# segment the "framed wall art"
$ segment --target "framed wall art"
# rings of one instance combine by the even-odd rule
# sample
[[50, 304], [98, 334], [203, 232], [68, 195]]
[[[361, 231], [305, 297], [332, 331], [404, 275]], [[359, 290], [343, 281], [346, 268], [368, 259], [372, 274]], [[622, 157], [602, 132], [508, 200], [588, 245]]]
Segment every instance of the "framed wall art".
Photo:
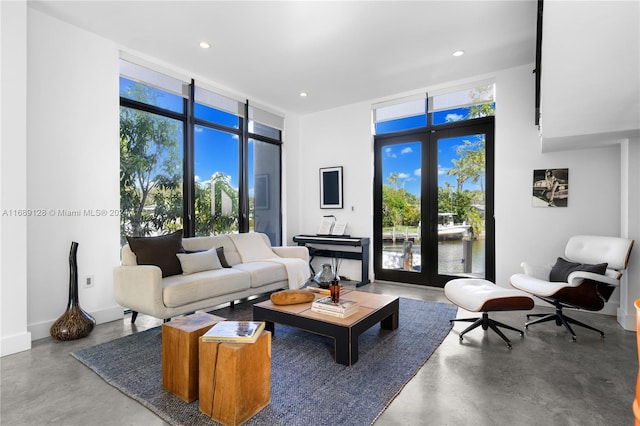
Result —
[[567, 168], [562, 169], [542, 169], [533, 171], [533, 182], [532, 207], [567, 207], [568, 203], [568, 189], [569, 173]]
[[320, 209], [339, 209], [343, 208], [343, 169], [341, 165], [336, 167], [320, 168]]

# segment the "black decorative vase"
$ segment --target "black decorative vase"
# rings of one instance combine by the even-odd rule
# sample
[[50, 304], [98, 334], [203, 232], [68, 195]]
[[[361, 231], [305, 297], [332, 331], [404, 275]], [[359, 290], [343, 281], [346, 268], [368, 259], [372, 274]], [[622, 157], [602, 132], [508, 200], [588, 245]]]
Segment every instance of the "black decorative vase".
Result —
[[51, 327], [50, 333], [53, 338], [64, 341], [77, 339], [85, 337], [91, 332], [95, 324], [95, 319], [90, 315], [81, 309], [79, 305], [77, 267], [77, 254], [78, 242], [72, 242], [69, 257], [70, 272], [69, 285], [69, 298], [66, 311], [57, 319]]

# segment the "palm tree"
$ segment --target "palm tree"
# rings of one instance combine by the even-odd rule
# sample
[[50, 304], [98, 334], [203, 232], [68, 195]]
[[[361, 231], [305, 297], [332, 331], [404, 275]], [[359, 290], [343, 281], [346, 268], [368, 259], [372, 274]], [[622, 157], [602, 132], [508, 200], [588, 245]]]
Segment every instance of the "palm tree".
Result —
[[397, 189], [397, 185], [399, 180], [399, 174], [394, 172], [392, 172], [387, 179], [389, 182], [389, 183], [393, 185], [393, 189]]

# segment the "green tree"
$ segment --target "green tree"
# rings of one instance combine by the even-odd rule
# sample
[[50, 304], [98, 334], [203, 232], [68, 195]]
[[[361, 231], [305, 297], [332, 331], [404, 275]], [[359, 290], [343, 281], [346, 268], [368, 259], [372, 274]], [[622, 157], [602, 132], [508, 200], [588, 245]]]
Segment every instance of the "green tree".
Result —
[[[478, 103], [470, 107], [466, 118], [471, 119], [491, 116], [495, 116], [495, 103], [491, 102], [486, 102], [484, 103]], [[470, 93], [470, 97], [477, 102], [480, 102], [484, 99], [490, 99], [490, 97], [488, 96], [493, 89], [493, 84], [490, 85], [482, 86]]]
[[[181, 226], [182, 210], [182, 197], [181, 193], [182, 173], [179, 148], [179, 124], [174, 120], [132, 108], [120, 107], [120, 189], [121, 211], [121, 237], [123, 244], [125, 235], [144, 236], [158, 231], [165, 232], [177, 229]], [[127, 97], [146, 103], [154, 103], [153, 96], [149, 88], [143, 85], [134, 85]]]
[[387, 179], [389, 182], [393, 187], [393, 189], [397, 189], [398, 182], [399, 180], [399, 174], [394, 172], [392, 172]]
[[420, 219], [420, 202], [419, 198], [403, 189], [398, 189], [385, 184], [382, 189], [383, 191], [383, 227], [400, 226], [418, 226]]
[[[238, 191], [231, 186], [229, 182], [229, 177], [220, 172], [215, 172], [208, 182], [201, 182], [196, 185], [195, 205], [196, 229], [195, 231], [197, 236], [205, 236], [236, 232], [238, 231]], [[228, 211], [223, 208], [223, 194], [226, 199], [231, 201], [231, 207]], [[215, 199], [214, 209], [212, 211], [212, 186], [214, 191]]]

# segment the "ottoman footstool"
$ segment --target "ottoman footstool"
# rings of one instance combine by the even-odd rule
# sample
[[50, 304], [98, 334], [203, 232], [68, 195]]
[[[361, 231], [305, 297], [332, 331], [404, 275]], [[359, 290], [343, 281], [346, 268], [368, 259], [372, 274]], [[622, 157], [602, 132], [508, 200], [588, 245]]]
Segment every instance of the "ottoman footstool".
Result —
[[449, 320], [473, 323], [461, 333], [459, 337], [461, 342], [466, 333], [480, 326], [486, 331], [489, 327], [498, 334], [507, 344], [508, 348], [512, 348], [511, 342], [498, 327], [504, 328], [519, 332], [522, 337], [524, 333], [518, 329], [489, 318], [488, 312], [497, 311], [529, 310], [534, 307], [534, 300], [525, 293], [518, 290], [500, 287], [489, 281], [482, 279], [455, 279], [448, 282], [444, 288], [445, 296], [454, 304], [466, 310], [473, 312], [482, 312], [482, 318], [466, 318]]

